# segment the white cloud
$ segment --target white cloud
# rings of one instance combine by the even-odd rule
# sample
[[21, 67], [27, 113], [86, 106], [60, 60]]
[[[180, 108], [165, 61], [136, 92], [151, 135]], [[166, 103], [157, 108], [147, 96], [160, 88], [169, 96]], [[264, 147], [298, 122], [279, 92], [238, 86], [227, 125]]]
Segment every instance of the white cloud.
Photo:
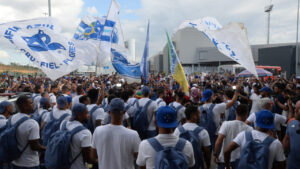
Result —
[[[132, 11], [138, 16], [139, 20], [121, 20], [125, 38], [136, 38], [137, 56], [141, 58], [144, 47], [146, 32], [138, 31], [142, 28], [146, 29], [147, 25], [147, 21], [149, 18], [151, 22], [150, 29], [150, 56], [158, 53], [166, 42], [165, 31], [167, 29], [171, 35], [176, 27], [178, 27], [184, 20], [191, 19], [189, 20], [196, 19], [208, 16], [214, 17], [224, 26], [230, 22], [239, 22], [243, 23], [247, 29], [250, 43], [253, 44], [261, 44], [266, 43], [267, 16], [264, 12], [264, 6], [270, 1], [254, 0], [250, 1], [230, 0], [223, 1], [217, 0], [203, 0], [199, 1], [193, 0], [141, 0], [142, 8]], [[297, 2], [292, 0], [286, 0], [284, 1], [273, 1], [274, 7], [271, 16], [271, 34], [270, 43], [276, 43], [295, 42], [296, 18]]]
[[93, 15], [91, 16], [98, 14], [98, 11], [96, 7], [94, 6], [90, 7], [87, 8], [88, 15]]

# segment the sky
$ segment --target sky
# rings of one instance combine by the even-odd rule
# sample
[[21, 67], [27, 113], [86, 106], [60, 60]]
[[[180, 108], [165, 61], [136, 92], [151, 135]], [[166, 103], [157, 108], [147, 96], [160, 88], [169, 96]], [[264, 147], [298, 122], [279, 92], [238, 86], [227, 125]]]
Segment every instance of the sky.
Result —
[[[264, 7], [270, 3], [270, 0], [117, 0], [121, 7], [119, 16], [125, 40], [132, 39], [136, 39], [136, 54], [137, 58], [141, 57], [144, 49], [146, 34], [147, 21], [150, 20], [150, 42], [149, 44], [150, 56], [154, 55], [161, 51], [166, 42], [165, 31], [167, 30], [171, 35], [174, 31], [183, 21], [197, 19], [209, 16], [214, 17], [224, 26], [231, 22], [239, 22], [244, 24], [247, 29], [248, 37], [250, 44], [265, 44], [267, 31], [267, 16], [264, 12]], [[52, 13], [52, 17], [58, 20], [62, 28], [63, 35], [69, 38], [73, 35], [81, 17], [86, 15], [97, 16], [102, 16], [107, 15], [111, 0], [51, 0]], [[293, 0], [273, 0], [274, 7], [271, 13], [270, 43], [287, 43], [296, 41], [297, 5], [297, 1]], [[48, 11], [48, 0], [0, 0], [0, 23], [33, 18], [38, 17], [44, 17]], [[27, 58], [5, 39], [0, 36], [0, 62], [7, 64], [13, 62], [24, 64], [28, 63]]]

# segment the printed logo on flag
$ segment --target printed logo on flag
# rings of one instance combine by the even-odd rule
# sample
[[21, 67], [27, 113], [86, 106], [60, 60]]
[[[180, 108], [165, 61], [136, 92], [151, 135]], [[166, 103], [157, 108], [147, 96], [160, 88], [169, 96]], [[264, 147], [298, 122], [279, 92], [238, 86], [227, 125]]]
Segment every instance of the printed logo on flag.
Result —
[[50, 44], [51, 40], [50, 36], [45, 33], [41, 30], [39, 30], [38, 33], [30, 37], [28, 37], [22, 36], [23, 40], [27, 43], [27, 45], [31, 50], [39, 52], [41, 51], [56, 50], [60, 49], [65, 50], [67, 49], [62, 45], [61, 44], [56, 42], [51, 43]]

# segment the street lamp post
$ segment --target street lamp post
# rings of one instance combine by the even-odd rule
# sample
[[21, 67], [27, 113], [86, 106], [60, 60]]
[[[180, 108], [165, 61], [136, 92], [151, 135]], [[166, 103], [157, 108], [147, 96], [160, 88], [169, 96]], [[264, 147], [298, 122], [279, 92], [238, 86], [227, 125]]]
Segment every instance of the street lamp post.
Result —
[[296, 62], [296, 67], [295, 72], [297, 76], [298, 72], [298, 59], [299, 61], [298, 54], [298, 33], [299, 19], [299, 0], [298, 0], [297, 13], [297, 23], [296, 30], [297, 28], [296, 33], [296, 54], [295, 58]]
[[268, 13], [268, 20], [267, 25], [268, 23], [267, 28], [267, 44], [269, 44], [270, 40], [270, 14], [273, 8], [273, 5], [271, 4], [265, 7], [265, 12]]
[[51, 0], [48, 0], [48, 12], [50, 18], [51, 16]]

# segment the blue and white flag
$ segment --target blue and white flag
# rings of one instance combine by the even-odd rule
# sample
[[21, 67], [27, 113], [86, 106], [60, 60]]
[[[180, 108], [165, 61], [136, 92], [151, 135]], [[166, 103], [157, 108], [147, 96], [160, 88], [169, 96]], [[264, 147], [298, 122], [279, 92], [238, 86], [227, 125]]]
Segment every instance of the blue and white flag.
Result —
[[86, 64], [88, 61], [85, 56], [95, 55], [95, 50], [85, 43], [81, 43], [77, 41], [69, 40], [62, 35], [60, 27], [54, 19], [49, 17], [44, 17], [46, 18], [41, 18], [19, 21], [12, 22], [0, 24], [0, 36], [4, 36], [5, 38], [19, 49], [35, 67], [40, 68], [51, 80], [55, 80], [58, 78], [75, 70], [80, 66]]
[[189, 27], [195, 28], [204, 33], [213, 43], [218, 50], [226, 56], [240, 64], [252, 73], [257, 77], [256, 69], [253, 58], [251, 49], [249, 44], [247, 35], [246, 30], [242, 24], [235, 23], [231, 23], [224, 27], [223, 28], [219, 22], [215, 18], [207, 17], [205, 18], [191, 21], [189, 20], [183, 22], [176, 31]]
[[149, 52], [149, 29], [150, 21], [148, 21], [147, 33], [145, 45], [143, 56], [140, 64], [141, 66], [141, 70], [142, 78], [144, 82], [144, 83], [148, 83], [149, 79], [149, 64], [148, 60]]
[[110, 8], [107, 16], [101, 37], [100, 50], [101, 53], [99, 54], [101, 55], [100, 59], [104, 59], [106, 61], [110, 59], [111, 53], [111, 47], [112, 43], [116, 43], [117, 44], [119, 40], [117, 35], [119, 35], [113, 31], [117, 31], [117, 29], [114, 29], [118, 20], [118, 16], [120, 8], [119, 4], [114, 0], [112, 0]]
[[123, 54], [119, 52], [114, 49], [111, 50], [113, 56], [112, 63], [113, 66], [118, 74], [119, 74], [126, 79], [125, 80], [129, 83], [132, 83], [137, 82], [135, 83], [140, 83], [140, 78], [141, 74], [140, 69], [140, 64], [130, 64], [130, 63]]

